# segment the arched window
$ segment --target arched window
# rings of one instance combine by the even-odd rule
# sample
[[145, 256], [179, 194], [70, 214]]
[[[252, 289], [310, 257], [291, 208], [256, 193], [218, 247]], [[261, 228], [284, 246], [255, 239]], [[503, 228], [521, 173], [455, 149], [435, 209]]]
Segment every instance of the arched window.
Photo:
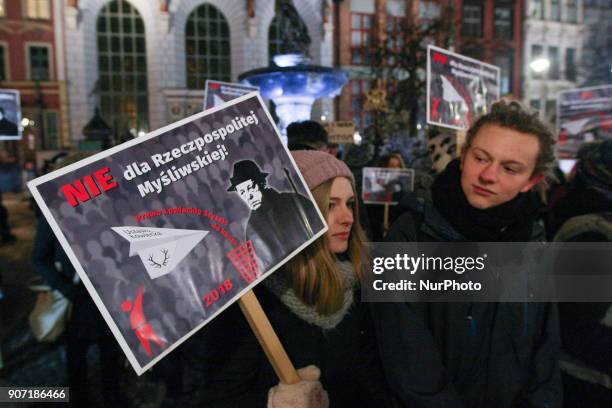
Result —
[[187, 20], [185, 35], [186, 49], [187, 87], [191, 89], [204, 89], [206, 79], [225, 81], [231, 81], [230, 42], [229, 26], [225, 18], [217, 8], [208, 4], [200, 6], [190, 14]]
[[299, 52], [301, 48], [303, 52], [307, 53], [307, 49], [310, 44], [310, 39], [306, 25], [293, 5], [288, 1], [281, 1], [277, 3], [276, 14], [270, 23], [268, 35], [269, 62], [272, 62], [274, 56], [291, 52]]
[[102, 9], [97, 19], [97, 37], [99, 80], [97, 88], [100, 98], [102, 116], [113, 127], [116, 136], [123, 137], [129, 130], [135, 136], [141, 131], [149, 131], [146, 54], [145, 45], [145, 30], [143, 21], [137, 10], [127, 0], [113, 0]]

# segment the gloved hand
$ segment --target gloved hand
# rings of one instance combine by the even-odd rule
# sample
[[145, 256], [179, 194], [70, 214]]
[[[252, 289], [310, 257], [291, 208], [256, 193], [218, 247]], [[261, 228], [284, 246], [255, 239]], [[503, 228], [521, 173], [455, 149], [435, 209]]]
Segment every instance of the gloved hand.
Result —
[[280, 383], [269, 390], [267, 408], [328, 408], [329, 404], [328, 395], [318, 380], [320, 376], [320, 371], [318, 367], [311, 365], [297, 370], [298, 376], [303, 380], [298, 383], [290, 385]]

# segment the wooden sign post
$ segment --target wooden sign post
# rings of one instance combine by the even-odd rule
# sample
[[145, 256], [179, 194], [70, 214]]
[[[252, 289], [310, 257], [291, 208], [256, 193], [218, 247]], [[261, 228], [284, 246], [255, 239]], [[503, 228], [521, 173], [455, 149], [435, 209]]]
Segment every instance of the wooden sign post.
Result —
[[270, 323], [257, 298], [251, 289], [240, 298], [239, 303], [241, 309], [258, 340], [277, 375], [282, 383], [287, 384], [295, 384], [301, 381], [293, 365]]

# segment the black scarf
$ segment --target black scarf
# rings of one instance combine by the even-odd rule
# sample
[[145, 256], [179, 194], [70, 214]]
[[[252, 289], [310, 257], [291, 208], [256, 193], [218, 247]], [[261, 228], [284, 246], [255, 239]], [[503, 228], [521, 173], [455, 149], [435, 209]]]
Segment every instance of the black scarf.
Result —
[[461, 186], [461, 179], [460, 161], [456, 159], [449, 163], [447, 167], [436, 179], [432, 187], [432, 195], [434, 206], [451, 225], [461, 234], [471, 241], [484, 242], [524, 242], [529, 241], [534, 223], [537, 217], [540, 204], [536, 194], [532, 192], [520, 193], [513, 200], [494, 207], [482, 210], [472, 207], [467, 200]]

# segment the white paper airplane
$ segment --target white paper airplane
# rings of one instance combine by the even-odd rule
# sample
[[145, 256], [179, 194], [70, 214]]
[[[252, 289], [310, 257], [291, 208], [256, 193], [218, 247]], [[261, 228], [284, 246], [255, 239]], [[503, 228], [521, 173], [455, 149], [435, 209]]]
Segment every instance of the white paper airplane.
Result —
[[586, 123], [592, 118], [589, 117], [581, 119], [565, 123], [563, 126], [570, 134], [575, 135], [579, 134], [583, 129], [586, 124]]
[[215, 94], [213, 94], [213, 99], [214, 107], [220, 106], [226, 103], [228, 103], [224, 100], [219, 96]]
[[179, 229], [139, 227], [131, 226], [110, 227], [110, 228], [130, 243], [129, 254], [130, 257], [137, 254], [141, 259], [151, 279], [154, 279], [167, 274], [171, 272], [187, 255], [210, 231]]
[[448, 102], [459, 102], [465, 105], [465, 100], [463, 98], [452, 84], [445, 76], [441, 75], [443, 90], [443, 99]]

